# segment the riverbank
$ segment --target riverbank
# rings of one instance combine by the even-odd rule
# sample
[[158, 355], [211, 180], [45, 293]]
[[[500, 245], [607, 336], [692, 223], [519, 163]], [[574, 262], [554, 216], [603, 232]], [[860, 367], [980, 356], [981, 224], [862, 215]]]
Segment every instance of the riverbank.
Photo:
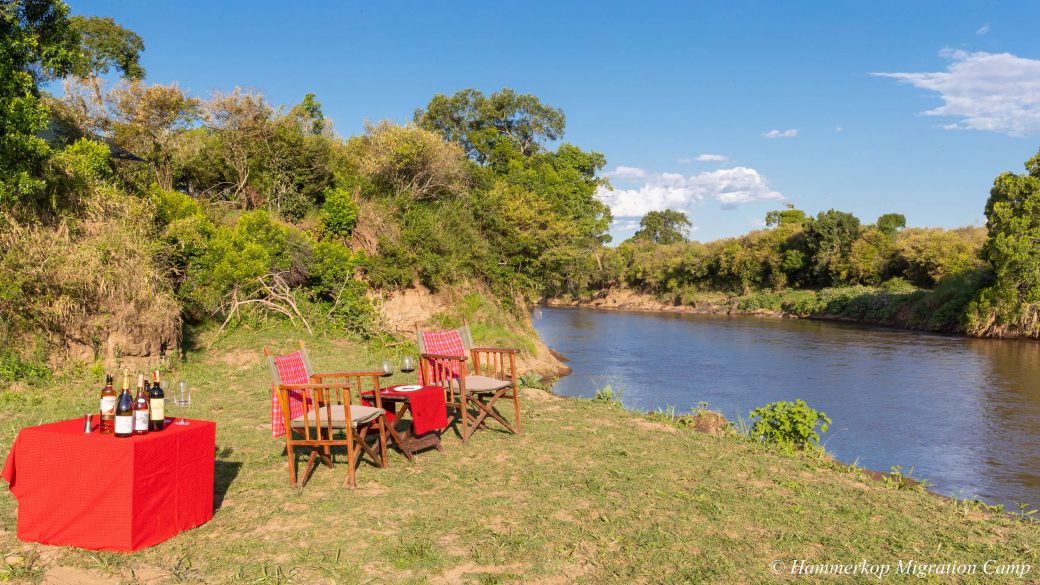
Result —
[[960, 318], [975, 289], [972, 285], [952, 280], [933, 290], [918, 289], [911, 286], [885, 286], [875, 287], [859, 286], [835, 287], [816, 290], [755, 291], [747, 294], [735, 295], [718, 292], [701, 292], [664, 297], [625, 288], [615, 288], [599, 291], [587, 298], [547, 298], [538, 303], [543, 306], [572, 307], [625, 311], [745, 316], [829, 320], [940, 333], [965, 334]]
[[[292, 348], [296, 331], [234, 331], [211, 351], [192, 353], [171, 379], [186, 379], [195, 389], [189, 416], [217, 422], [216, 514], [208, 524], [136, 554], [100, 553], [22, 543], [15, 540], [16, 504], [7, 492], [0, 500], [0, 581], [63, 582], [91, 577], [98, 583], [363, 582], [375, 580], [397, 583], [606, 583], [765, 582], [775, 579], [773, 561], [896, 563], [909, 558], [921, 563], [1021, 562], [1040, 568], [1040, 527], [963, 502], [949, 501], [871, 481], [861, 470], [810, 457], [777, 453], [734, 437], [703, 434], [661, 423], [605, 403], [562, 399], [538, 390], [523, 391], [524, 436], [505, 435], [493, 423], [463, 447], [451, 431], [445, 435], [445, 453], [425, 452], [412, 464], [393, 452], [388, 470], [361, 465], [356, 492], [344, 490], [342, 455], [334, 469], [319, 468], [303, 491], [288, 487], [283, 443], [268, 434], [269, 382], [261, 347]], [[6, 452], [20, 427], [77, 416], [97, 400], [94, 380], [63, 380], [50, 386], [0, 393], [0, 451]], [[370, 347], [344, 340], [316, 338], [308, 341], [313, 363], [325, 370], [368, 368], [383, 356]], [[982, 574], [943, 578], [944, 583], [994, 582]], [[916, 582], [916, 577], [891, 575], [899, 581]]]

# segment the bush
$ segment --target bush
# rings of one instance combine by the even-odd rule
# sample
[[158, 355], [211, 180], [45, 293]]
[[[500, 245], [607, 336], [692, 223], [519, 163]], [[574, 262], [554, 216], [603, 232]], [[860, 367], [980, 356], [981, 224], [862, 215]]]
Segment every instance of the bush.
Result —
[[27, 361], [15, 354], [7, 351], [0, 352], [0, 382], [5, 383], [9, 383], [19, 381], [29, 381], [48, 380], [51, 376], [51, 371], [45, 364], [35, 361]]
[[749, 436], [752, 440], [769, 445], [774, 445], [786, 451], [823, 449], [819, 444], [819, 437], [815, 427], [820, 426], [820, 432], [826, 432], [831, 421], [824, 412], [812, 409], [803, 400], [799, 399], [793, 402], [780, 401], [752, 410], [749, 414], [749, 418], [755, 420], [750, 430]]
[[347, 192], [341, 189], [334, 188], [325, 191], [325, 201], [322, 207], [321, 219], [326, 233], [333, 236], [346, 238], [351, 236], [357, 225], [359, 209], [357, 204]]
[[312, 260], [311, 243], [302, 232], [274, 221], [266, 211], [253, 211], [241, 215], [234, 229], [218, 226], [207, 242], [205, 251], [188, 266], [186, 281], [179, 292], [194, 308], [209, 313], [218, 311], [228, 294], [233, 290], [239, 289], [243, 291], [242, 299], [248, 298], [255, 287], [259, 286], [258, 279], [268, 274], [279, 273], [290, 286], [300, 285], [308, 274]]
[[621, 399], [622, 392], [619, 390], [615, 392], [610, 384], [609, 384], [601, 388], [597, 389], [593, 398], [593, 401], [607, 404], [616, 407], [622, 407], [623, 405]]

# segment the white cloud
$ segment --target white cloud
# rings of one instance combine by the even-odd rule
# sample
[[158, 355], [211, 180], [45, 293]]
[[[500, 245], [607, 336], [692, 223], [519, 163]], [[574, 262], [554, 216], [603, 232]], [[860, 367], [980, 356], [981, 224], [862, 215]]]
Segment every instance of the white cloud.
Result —
[[976, 31], [976, 35], [984, 35], [990, 32], [990, 26], [987, 22], [987, 24], [985, 24]]
[[790, 129], [782, 131], [778, 129], [773, 129], [768, 132], [764, 133], [763, 136], [770, 139], [781, 138], [792, 138], [798, 135], [798, 129]]
[[607, 177], [622, 180], [626, 180], [642, 178], [646, 176], [646, 171], [640, 168], [624, 166], [618, 166], [613, 170], [603, 174]]
[[840, 133], [844, 132], [844, 128], [841, 126], [839, 125], [835, 127], [835, 131], [836, 133]]
[[1008, 53], [969, 52], [945, 49], [939, 54], [951, 60], [947, 71], [914, 73], [873, 73], [874, 76], [892, 78], [915, 87], [937, 92], [943, 101], [943, 105], [925, 112], [929, 116], [946, 116], [961, 119], [957, 122], [943, 125], [946, 129], [968, 129], [990, 131], [1016, 136], [1040, 134], [1040, 60], [1021, 58]]
[[715, 154], [704, 153], [697, 156], [696, 160], [700, 162], [724, 162], [729, 160], [726, 156]]
[[769, 188], [765, 180], [755, 169], [744, 167], [735, 167], [688, 176], [672, 173], [649, 174], [641, 187], [630, 189], [617, 189], [611, 190], [601, 187], [596, 195], [610, 206], [614, 216], [620, 218], [638, 218], [650, 211], [661, 211], [667, 209], [689, 211], [693, 205], [705, 199], [715, 199], [727, 208], [756, 201], [784, 199], [781, 194]]

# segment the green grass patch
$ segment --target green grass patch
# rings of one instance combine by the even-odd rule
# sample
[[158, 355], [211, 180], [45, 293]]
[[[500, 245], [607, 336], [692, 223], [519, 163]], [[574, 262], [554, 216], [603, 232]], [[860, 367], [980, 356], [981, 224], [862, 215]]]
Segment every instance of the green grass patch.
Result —
[[[217, 421], [217, 486], [221, 507], [209, 523], [152, 548], [126, 556], [26, 545], [15, 540], [16, 502], [7, 492], [0, 499], [0, 557], [32, 554], [32, 564], [0, 565], [0, 580], [38, 582], [59, 566], [115, 576], [128, 583], [151, 573], [170, 583], [610, 583], [771, 582], [770, 562], [777, 559], [893, 562], [907, 558], [936, 563], [1006, 559], [1040, 566], [1040, 527], [1029, 520], [869, 479], [861, 470], [816, 456], [787, 454], [754, 445], [734, 434], [708, 435], [594, 401], [562, 399], [540, 392], [524, 393], [524, 435], [505, 434], [492, 422], [464, 447], [450, 430], [445, 436], [445, 453], [423, 452], [413, 465], [394, 452], [388, 470], [362, 464], [356, 492], [343, 489], [345, 456], [337, 455], [335, 469], [318, 468], [304, 490], [289, 488], [283, 442], [269, 436], [269, 375], [260, 350], [266, 344], [280, 351], [294, 348], [297, 334], [276, 330], [233, 331], [208, 352], [191, 353], [166, 380], [187, 379], [195, 388], [189, 416]], [[0, 450], [6, 452], [21, 427], [73, 417], [97, 403], [98, 381], [80, 381], [23, 390], [24, 399], [0, 401]], [[323, 371], [373, 367], [387, 350], [339, 339], [307, 338], [315, 366]], [[980, 578], [965, 577], [941, 582], [981, 582]], [[398, 373], [392, 382], [411, 381]]]

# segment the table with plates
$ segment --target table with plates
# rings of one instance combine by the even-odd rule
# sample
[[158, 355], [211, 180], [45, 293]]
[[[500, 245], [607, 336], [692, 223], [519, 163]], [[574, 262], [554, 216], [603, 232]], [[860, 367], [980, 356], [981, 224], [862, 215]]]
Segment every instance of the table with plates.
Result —
[[84, 431], [84, 417], [21, 429], [12, 446], [1, 474], [18, 502], [17, 537], [23, 541], [107, 551], [132, 552], [157, 544], [183, 531], [202, 525], [212, 518], [214, 497], [215, 422], [189, 419], [185, 425], [174, 424], [169, 418], [163, 430], [124, 438], [100, 434], [96, 420], [89, 434]]
[[[440, 434], [447, 426], [446, 404], [443, 387], [431, 385], [395, 385], [380, 390], [380, 399], [383, 406], [387, 411], [390, 424], [397, 425], [406, 414], [411, 414], [412, 421], [408, 428], [397, 431], [401, 438], [401, 447], [408, 455], [431, 446], [439, 451], [443, 450], [440, 439]], [[373, 391], [362, 393], [361, 398], [371, 405], [374, 398]]]

